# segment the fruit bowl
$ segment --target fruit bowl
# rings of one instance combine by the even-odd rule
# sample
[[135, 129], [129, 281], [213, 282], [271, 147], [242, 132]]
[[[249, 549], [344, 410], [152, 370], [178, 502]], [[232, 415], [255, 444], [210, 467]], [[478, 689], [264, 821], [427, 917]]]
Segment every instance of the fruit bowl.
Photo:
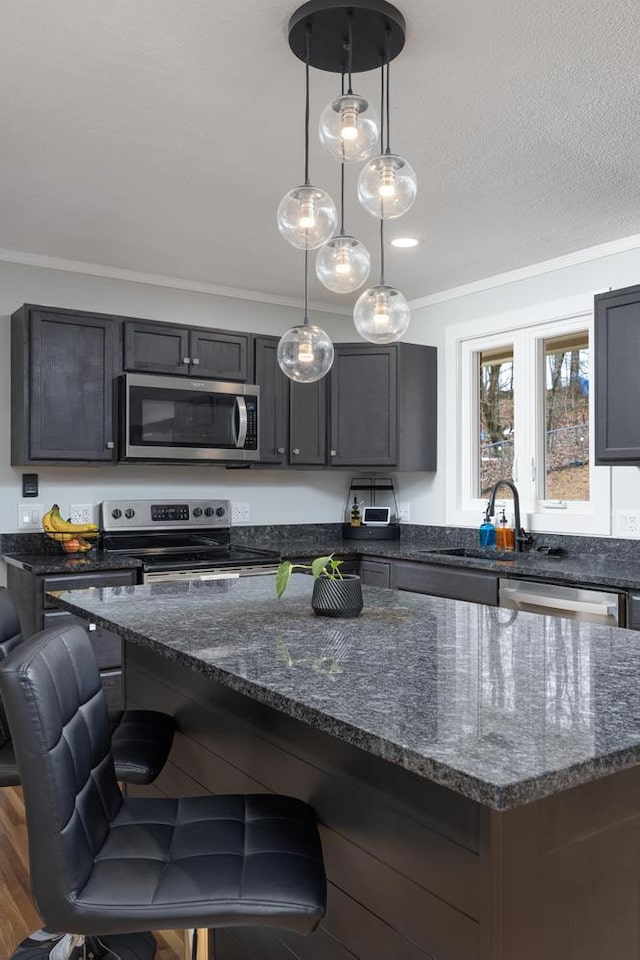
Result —
[[59, 543], [63, 551], [68, 554], [80, 554], [87, 553], [96, 546], [100, 535], [100, 531], [85, 531], [81, 533], [70, 533], [49, 531], [45, 531], [47, 537]]

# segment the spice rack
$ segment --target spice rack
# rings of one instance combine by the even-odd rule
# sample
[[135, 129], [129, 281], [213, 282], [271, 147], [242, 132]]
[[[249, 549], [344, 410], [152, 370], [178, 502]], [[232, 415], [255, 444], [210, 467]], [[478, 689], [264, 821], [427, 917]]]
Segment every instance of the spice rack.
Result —
[[[394, 484], [392, 477], [371, 476], [373, 477], [355, 477], [351, 479], [347, 495], [344, 511], [345, 522], [343, 528], [343, 538], [355, 540], [390, 540], [399, 539], [400, 533], [400, 525], [398, 521], [398, 506]], [[361, 511], [364, 506], [389, 506], [391, 510], [391, 521], [389, 525], [383, 526], [369, 526], [362, 524], [353, 528], [348, 521], [354, 494], [357, 498]], [[362, 499], [358, 494], [363, 494]]]

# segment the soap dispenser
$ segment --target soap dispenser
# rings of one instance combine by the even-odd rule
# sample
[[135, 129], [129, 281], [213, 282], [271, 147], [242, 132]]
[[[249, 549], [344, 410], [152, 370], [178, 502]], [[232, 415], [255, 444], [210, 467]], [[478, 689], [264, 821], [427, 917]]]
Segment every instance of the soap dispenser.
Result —
[[510, 526], [507, 518], [504, 506], [502, 512], [496, 532], [496, 545], [498, 549], [507, 550], [513, 550], [515, 547], [515, 532], [514, 528]]
[[481, 547], [492, 547], [496, 545], [496, 530], [488, 512], [489, 505], [487, 505], [483, 521], [479, 529], [479, 543]]

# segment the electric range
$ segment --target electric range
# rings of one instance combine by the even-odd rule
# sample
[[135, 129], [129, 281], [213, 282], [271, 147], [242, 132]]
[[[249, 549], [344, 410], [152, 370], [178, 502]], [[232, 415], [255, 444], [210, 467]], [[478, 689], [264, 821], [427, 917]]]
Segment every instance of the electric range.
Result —
[[231, 503], [226, 500], [181, 500], [150, 500], [104, 501], [100, 506], [100, 524], [103, 531], [103, 548], [108, 552], [130, 556], [142, 562], [142, 583], [221, 579], [275, 573], [280, 563], [276, 552], [231, 544]]

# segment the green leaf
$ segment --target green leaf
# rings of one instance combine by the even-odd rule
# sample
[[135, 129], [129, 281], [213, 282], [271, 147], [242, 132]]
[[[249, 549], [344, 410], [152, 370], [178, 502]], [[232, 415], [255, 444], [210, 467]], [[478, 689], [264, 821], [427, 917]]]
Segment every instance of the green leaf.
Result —
[[277, 597], [281, 598], [285, 591], [289, 583], [293, 569], [293, 565], [290, 560], [285, 560], [280, 565], [276, 573], [275, 584]]
[[331, 571], [334, 576], [338, 579], [342, 580], [343, 578], [340, 568], [344, 561], [342, 560], [335, 560], [331, 559]]
[[319, 557], [313, 560], [311, 568], [314, 579], [316, 579], [324, 573], [332, 577], [331, 571], [327, 571], [327, 567], [332, 561], [332, 555]]

